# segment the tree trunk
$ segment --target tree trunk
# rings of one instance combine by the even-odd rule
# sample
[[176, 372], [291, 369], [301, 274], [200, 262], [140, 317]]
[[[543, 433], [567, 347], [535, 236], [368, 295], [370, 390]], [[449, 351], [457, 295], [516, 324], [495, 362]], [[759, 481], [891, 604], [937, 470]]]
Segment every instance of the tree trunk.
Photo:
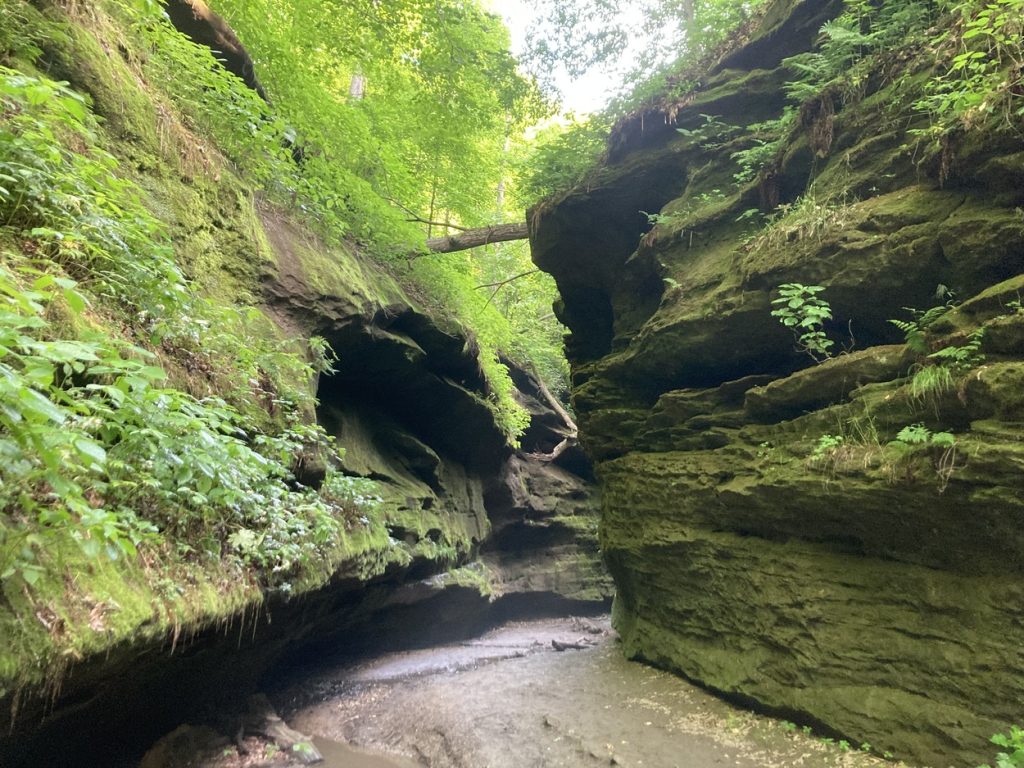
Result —
[[365, 95], [366, 85], [366, 79], [359, 69], [352, 75], [350, 83], [349, 94], [350, 98], [357, 100], [363, 99]]
[[481, 228], [462, 231], [449, 236], [428, 239], [426, 245], [430, 251], [444, 253], [469, 249], [486, 245], [492, 243], [525, 239], [529, 237], [527, 222], [517, 222], [515, 223], [505, 223]]
[[693, 32], [695, 17], [695, 13], [694, 0], [683, 0], [682, 5], [682, 10], [684, 22], [687, 34], [690, 36]]

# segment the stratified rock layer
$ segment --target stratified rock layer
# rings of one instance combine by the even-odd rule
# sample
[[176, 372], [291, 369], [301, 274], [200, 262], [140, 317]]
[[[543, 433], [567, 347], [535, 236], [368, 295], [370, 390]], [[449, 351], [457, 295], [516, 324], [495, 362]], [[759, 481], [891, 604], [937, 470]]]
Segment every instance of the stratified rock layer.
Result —
[[[941, 158], [907, 131], [928, 124], [912, 107], [922, 79], [908, 58], [905, 71], [877, 72], [861, 97], [844, 102], [827, 94], [832, 143], [811, 148], [815, 120], [794, 127], [774, 161], [756, 181], [737, 187], [734, 153], [753, 144], [751, 124], [779, 116], [786, 101], [782, 85], [795, 76], [782, 59], [813, 47], [819, 26], [838, 11], [833, 2], [777, 3], [746, 45], [716, 65], [683, 102], [650, 109], [617, 127], [604, 163], [584, 184], [532, 212], [534, 260], [558, 280], [573, 372], [573, 395], [584, 446], [595, 461], [603, 496], [602, 545], [618, 586], [615, 620], [627, 651], [719, 690], [911, 760], [940, 766], [991, 761], [989, 737], [1020, 718], [1024, 692], [1024, 361], [1024, 320], [1018, 305], [1024, 282], [1024, 159], [1018, 141], [994, 134], [953, 140]], [[932, 350], [959, 345], [984, 327], [982, 355], [951, 374], [951, 385], [922, 392], [914, 373], [937, 362], [910, 350], [890, 319], [908, 319], [905, 307], [931, 308], [938, 286], [968, 300], [929, 329]], [[770, 315], [776, 287], [787, 282], [822, 285], [835, 317], [825, 330], [848, 352], [818, 366], [795, 350], [792, 335]], [[914, 424], [955, 437], [913, 444], [895, 438]], [[776, 200], [789, 206], [765, 229], [750, 209], [772, 210]], [[639, 211], [660, 211], [664, 216], [652, 230]]]

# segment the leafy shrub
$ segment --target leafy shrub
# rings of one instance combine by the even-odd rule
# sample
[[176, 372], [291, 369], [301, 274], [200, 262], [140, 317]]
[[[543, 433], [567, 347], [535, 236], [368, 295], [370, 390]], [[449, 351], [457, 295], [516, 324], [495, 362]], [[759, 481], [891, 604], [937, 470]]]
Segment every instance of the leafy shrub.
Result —
[[[996, 759], [996, 768], [1021, 768], [1024, 764], [1024, 728], [1016, 726], [1011, 726], [1007, 734], [997, 734], [991, 737], [991, 743], [1004, 748], [1008, 751], [998, 753]], [[990, 768], [987, 765], [981, 768]]]
[[[94, 146], [96, 126], [84, 100], [61, 83], [0, 67], [0, 205], [5, 221], [0, 241], [15, 243], [0, 258], [0, 517], [0, 576], [35, 583], [45, 570], [44, 553], [60, 551], [59, 541], [74, 541], [87, 557], [132, 557], [141, 543], [160, 535], [172, 535], [197, 556], [220, 556], [233, 550], [277, 580], [310, 563], [333, 541], [338, 529], [329, 509], [313, 492], [295, 487], [289, 469], [303, 450], [328, 444], [320, 429], [303, 425], [301, 413], [311, 405], [312, 368], [280, 344], [244, 334], [254, 311], [217, 306], [195, 295], [178, 269], [161, 224], [148, 212], [139, 189], [116, 175], [116, 159]], [[152, 347], [168, 355], [204, 355], [226, 380], [242, 383], [226, 388], [233, 402], [215, 397], [199, 398], [163, 384], [168, 378]], [[264, 377], [276, 396], [274, 419], [248, 382]], [[322, 367], [328, 351], [320, 347]]]
[[797, 342], [797, 349], [809, 355], [817, 364], [831, 357], [830, 349], [835, 345], [827, 336], [824, 330], [824, 321], [833, 319], [830, 304], [817, 296], [826, 289], [821, 286], [808, 286], [796, 283], [791, 283], [778, 286], [779, 296], [771, 301], [777, 308], [770, 313], [786, 327], [792, 330]]
[[933, 124], [929, 132], [937, 136], [956, 128], [970, 128], [990, 124], [990, 118], [996, 118], [996, 126], [1020, 129], [1024, 115], [1024, 93], [1021, 89], [1024, 61], [1024, 0], [944, 0], [940, 4], [951, 18], [932, 42], [938, 66], [946, 69], [928, 82], [925, 95], [916, 103], [917, 107], [931, 116]]

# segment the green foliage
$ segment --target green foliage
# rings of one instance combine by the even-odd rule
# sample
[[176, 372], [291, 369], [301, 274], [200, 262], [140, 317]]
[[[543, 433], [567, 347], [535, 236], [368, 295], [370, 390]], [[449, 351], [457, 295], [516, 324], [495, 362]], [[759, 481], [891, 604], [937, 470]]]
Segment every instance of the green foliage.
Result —
[[[509, 51], [509, 35], [498, 17], [488, 13], [476, 2], [409, 0], [381, 3], [362, 0], [329, 6], [310, 0], [224, 0], [218, 6], [246, 42], [274, 105], [271, 113], [293, 130], [306, 151], [303, 163], [289, 172], [322, 189], [335, 191], [342, 219], [379, 252], [397, 233], [410, 231], [404, 211], [415, 211], [423, 220], [456, 222], [469, 227], [491, 222], [497, 187], [505, 172], [503, 145], [549, 111], [533, 82], [521, 76]], [[353, 77], [359, 77], [364, 85], [361, 99], [348, 94]], [[215, 97], [212, 101], [224, 120], [231, 119]], [[358, 210], [358, 206], [373, 206], [376, 212]]]
[[952, 433], [946, 432], [934, 433], [921, 423], [917, 423], [902, 428], [897, 434], [894, 443], [900, 443], [906, 446], [930, 446], [948, 448], [955, 444], [955, 437]]
[[818, 462], [825, 460], [831, 456], [836, 450], [842, 447], [845, 442], [845, 438], [841, 435], [826, 434], [819, 437], [817, 442], [810, 456], [811, 461]]
[[[273, 107], [214, 62], [211, 52], [183, 38], [159, 15], [136, 14], [138, 28], [153, 51], [146, 69], [255, 184], [279, 204], [297, 210], [331, 237], [358, 241], [436, 308], [480, 344], [480, 358], [491, 390], [489, 400], [502, 427], [513, 441], [528, 419], [512, 396], [512, 385], [500, 356], [515, 354], [513, 325], [476, 298], [474, 277], [486, 271], [461, 256], [419, 259], [411, 265], [405, 260], [422, 247], [424, 231], [416, 221], [450, 222], [465, 226], [488, 224], [504, 212], [495, 209], [499, 186], [509, 186], [517, 197], [544, 194], [558, 179], [559, 151], [540, 149], [534, 160], [552, 174], [527, 176], [520, 191], [510, 177], [522, 169], [504, 149], [547, 109], [533, 83], [519, 75], [508, 51], [508, 35], [501, 22], [474, 3], [449, 2], [351, 3], [326, 9], [306, 0], [239, 2], [225, 0], [220, 7], [244, 38], [272, 100]], [[362, 97], [350, 96], [347, 86], [357, 76], [365, 86]], [[296, 35], [295, 18], [317, 19]], [[294, 157], [296, 146], [302, 147], [301, 163]]]
[[951, 370], [944, 366], [922, 366], [916, 372], [911, 381], [911, 393], [913, 397], [923, 400], [937, 397], [952, 389], [954, 385], [954, 378]]
[[646, 217], [649, 224], [656, 225], [671, 224], [677, 217], [673, 214], [650, 213], [645, 211], [638, 211]]
[[[116, 177], [117, 160], [95, 147], [87, 154], [73, 151], [66, 141], [71, 135], [90, 143], [95, 139], [84, 99], [61, 83], [0, 68], [0, 92], [5, 118], [0, 127], [0, 201], [7, 214], [6, 225], [24, 230], [58, 263], [74, 263], [88, 270], [91, 290], [129, 302], [130, 308], [152, 319], [154, 336], [170, 334], [169, 319], [186, 313], [186, 298], [168, 246], [154, 241], [159, 235], [159, 224], [144, 210], [132, 185]], [[134, 258], [142, 252], [150, 258]]]
[[895, 319], [888, 321], [904, 333], [905, 342], [910, 349], [919, 354], [927, 354], [929, 350], [927, 339], [927, 333], [929, 328], [949, 311], [952, 306], [948, 304], [934, 307], [924, 311], [907, 307], [903, 308], [912, 315], [912, 319], [907, 321]]
[[872, 77], [886, 77], [896, 50], [904, 57], [917, 53], [920, 47], [936, 44], [934, 24], [937, 12], [934, 0], [882, 0], [878, 2], [863, 0], [847, 0], [844, 12], [821, 27], [818, 48], [784, 60], [792, 76], [785, 86], [790, 102], [778, 118], [748, 126], [741, 140], [747, 145], [731, 154], [739, 167], [734, 177], [738, 185], [750, 184], [767, 168], [778, 161], [781, 152], [797, 128], [810, 132], [812, 147], [818, 154], [827, 152], [831, 143], [831, 115], [844, 104], [862, 98]]
[[529, 208], [541, 201], [558, 193], [571, 188], [582, 181], [586, 173], [595, 163], [603, 151], [609, 128], [607, 120], [599, 116], [584, 119], [575, 119], [565, 122], [555, 122], [539, 130], [521, 153], [515, 164], [521, 181], [516, 194], [523, 208]]
[[311, 358], [310, 365], [317, 374], [330, 374], [336, 371], [335, 364], [339, 359], [335, 352], [327, 340], [320, 336], [311, 336], [308, 341], [309, 353]]
[[[527, 205], [531, 205], [581, 182], [600, 156], [607, 134], [617, 120], [653, 102], [673, 103], [694, 90], [709, 67], [732, 44], [741, 39], [742, 30], [768, 3], [764, 0], [698, 0], [682, 3], [677, 0], [647, 0], [627, 6], [614, 0], [585, 0], [568, 4], [554, 0], [531, 0], [537, 13], [529, 34], [526, 64], [536, 78], [552, 87], [551, 75], [560, 66], [577, 75], [594, 68], [619, 71], [617, 80], [624, 84], [620, 93], [598, 114], [540, 136], [540, 143], [530, 160], [533, 171], [527, 173]], [[721, 144], [739, 128], [725, 124], [712, 115], [704, 115], [706, 125], [677, 130], [710, 148]]]
[[966, 342], [959, 346], [948, 346], [928, 355], [928, 359], [934, 361], [939, 365], [948, 368], [953, 374], [962, 374], [980, 365], [984, 362], [985, 357], [981, 350], [984, 333], [984, 328], [979, 328], [968, 336]]
[[913, 396], [922, 399], [935, 398], [952, 389], [958, 379], [984, 362], [985, 357], [981, 349], [985, 329], [979, 328], [968, 336], [966, 342], [959, 346], [951, 345], [928, 355], [923, 364], [919, 366], [911, 381], [911, 391]]
[[[621, 98], [612, 110], [622, 114], [653, 94], [664, 94], [670, 81], [679, 79], [678, 74], [714, 52], [734, 29], [753, 16], [764, 3], [753, 0], [742, 2], [731, 0], [694, 0], [690, 2], [675, 0], [647, 0], [626, 4], [611, 0], [582, 0], [568, 4], [557, 0], [530, 0], [537, 14], [528, 34], [527, 63], [540, 80], [548, 80], [559, 64], [576, 77], [592, 69], [617, 70], [633, 92]], [[631, 60], [633, 65], [625, 72], [621, 62]]]
[[[88, 558], [134, 556], [140, 543], [173, 537], [188, 556], [217, 558], [233, 554], [264, 571], [268, 581], [283, 582], [335, 544], [339, 529], [330, 507], [310, 491], [294, 487], [290, 468], [302, 453], [327, 445], [319, 428], [304, 426], [302, 413], [311, 408], [313, 369], [283, 346], [245, 334], [256, 311], [218, 306], [195, 295], [178, 269], [162, 227], [145, 206], [140, 189], [117, 175], [118, 161], [95, 146], [97, 126], [82, 98], [60, 83], [0, 67], [0, 205], [5, 223], [0, 240], [19, 244], [2, 252], [0, 281], [0, 577], [36, 582], [63, 541], [72, 540]], [[165, 384], [167, 376], [153, 348], [165, 355], [203, 361], [222, 375], [229, 400], [210, 396], [199, 398]], [[328, 347], [314, 341], [318, 368], [331, 364]], [[268, 414], [264, 386], [269, 387], [275, 416]], [[257, 391], [248, 382], [265, 380]]]
[[884, 0], [876, 3], [848, 0], [843, 14], [822, 26], [819, 50], [786, 59], [796, 76], [787, 86], [788, 95], [798, 103], [810, 101], [829, 91], [847, 100], [859, 97], [871, 76], [893, 51], [922, 51], [934, 59], [936, 72], [925, 84], [924, 93], [914, 105], [930, 117], [931, 127], [912, 132], [938, 138], [952, 130], [983, 126], [1021, 130], [1024, 113], [1024, 98], [1022, 88], [1024, 0]]
[[779, 295], [771, 302], [776, 308], [770, 313], [794, 333], [799, 350], [809, 355], [817, 364], [831, 357], [830, 349], [835, 345], [827, 336], [824, 330], [824, 322], [832, 319], [831, 306], [817, 295], [826, 290], [821, 286], [808, 286], [796, 283], [791, 283], [778, 286]]
[[[220, 557], [225, 535], [229, 544], [245, 542], [244, 557], [269, 571], [290, 572], [296, 564], [308, 562], [319, 546], [333, 543], [333, 518], [308, 493], [291, 491], [286, 484], [293, 461], [307, 445], [323, 440], [314, 428], [294, 426], [278, 435], [254, 434], [251, 422], [221, 399], [196, 400], [180, 390], [158, 386], [166, 377], [162, 369], [151, 364], [153, 354], [97, 331], [76, 339], [60, 337], [45, 317], [52, 304], [63, 299], [65, 312], [77, 316], [86, 303], [73, 282], [23, 266], [14, 271], [5, 265], [0, 272], [0, 287], [5, 305], [0, 314], [0, 450], [2, 458], [0, 505], [7, 515], [0, 531], [4, 579], [17, 574], [30, 584], [40, 575], [39, 559], [48, 537], [67, 535], [90, 557], [134, 556], [141, 541], [158, 530]], [[21, 284], [25, 276], [36, 278], [28, 286]]]
[[[1002, 747], [1007, 751], [997, 753], [996, 760], [996, 768], [1021, 768], [1024, 764], [1024, 729], [1015, 725], [1010, 727], [1008, 734], [996, 734], [991, 737], [991, 742], [997, 746]], [[980, 768], [990, 768], [987, 765]]]
[[788, 106], [778, 118], [750, 125], [746, 127], [747, 140], [751, 142], [750, 147], [732, 153], [729, 157], [737, 162], [739, 169], [734, 175], [735, 182], [741, 186], [754, 180], [763, 169], [775, 161], [784, 143], [796, 121], [796, 110]]
[[11, 58], [22, 58], [26, 60], [33, 60], [43, 53], [40, 46], [48, 39], [63, 39], [64, 33], [60, 26], [49, 20], [33, 7], [19, 0], [0, 0], [0, 60], [5, 62]]
[[823, 25], [818, 50], [788, 58], [785, 62], [795, 74], [794, 79], [787, 83], [787, 93], [794, 102], [800, 103], [816, 98], [828, 89], [848, 99], [855, 98], [861, 93], [879, 58], [896, 48], [909, 47], [919, 39], [934, 16], [932, 0], [885, 0], [878, 2], [863, 0], [847, 0], [844, 13]]
[[561, 396], [566, 395], [568, 388], [568, 366], [562, 347], [566, 329], [555, 319], [552, 307], [559, 295], [553, 278], [535, 268], [531, 261], [529, 243], [519, 242], [490, 246], [486, 257], [475, 261], [475, 279], [479, 281], [474, 287], [475, 301], [485, 297], [480, 313], [496, 312], [510, 331], [502, 339], [502, 349], [510, 359], [526, 370], [534, 369], [554, 394]]
[[939, 67], [946, 69], [928, 83], [924, 97], [916, 105], [932, 117], [931, 134], [939, 135], [953, 129], [991, 125], [994, 117], [998, 126], [1020, 130], [1024, 125], [1024, 91], [1021, 87], [1024, 67], [1024, 0], [941, 0], [940, 5], [948, 16], [948, 21], [931, 43]]
[[885, 466], [892, 481], [902, 476], [908, 480], [913, 478], [915, 459], [922, 457], [928, 457], [938, 479], [940, 494], [944, 491], [957, 467], [957, 440], [953, 433], [945, 431], [933, 432], [921, 422], [901, 428], [894, 439], [885, 446], [887, 453], [891, 456]]
[[781, 204], [776, 212], [767, 217], [763, 229], [748, 240], [745, 246], [748, 250], [758, 250], [766, 248], [779, 248], [791, 243], [807, 240], [821, 241], [827, 233], [841, 228], [849, 221], [852, 214], [852, 206], [846, 198], [819, 200], [813, 192], [809, 191], [792, 204]]
[[676, 132], [693, 140], [703, 148], [712, 149], [718, 148], [739, 131], [739, 127], [724, 122], [716, 116], [707, 114], [700, 114], [705, 122], [694, 129], [676, 128]]
[[347, 517], [364, 514], [378, 508], [383, 501], [377, 481], [367, 478], [354, 477], [331, 471], [326, 478], [320, 492], [321, 497], [327, 502], [344, 510]]
[[[132, 12], [136, 28], [152, 53], [146, 60], [146, 74], [174, 99], [175, 105], [201, 127], [244, 175], [280, 204], [296, 210], [332, 238], [350, 237], [373, 246], [378, 255], [389, 258], [411, 252], [421, 236], [400, 211], [388, 203], [368, 179], [370, 172], [354, 163], [355, 159], [375, 155], [371, 128], [347, 110], [338, 107], [333, 114], [324, 107], [333, 104], [321, 83], [316, 90], [322, 105], [311, 112], [306, 125], [295, 122], [285, 99], [273, 107], [217, 63], [211, 51], [179, 34], [162, 14]], [[306, 144], [302, 163], [296, 163], [292, 150], [298, 140]], [[281, 64], [291, 63], [299, 52], [294, 53]], [[320, 122], [308, 125], [316, 117]], [[346, 146], [349, 152], [337, 151]]]

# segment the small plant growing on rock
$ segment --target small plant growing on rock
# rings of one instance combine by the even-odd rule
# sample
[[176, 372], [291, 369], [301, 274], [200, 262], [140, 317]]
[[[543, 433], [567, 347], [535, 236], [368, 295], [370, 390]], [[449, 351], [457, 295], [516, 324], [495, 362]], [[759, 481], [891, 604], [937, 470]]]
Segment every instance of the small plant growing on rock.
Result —
[[953, 388], [957, 379], [962, 377], [970, 370], [982, 364], [986, 360], [981, 348], [984, 332], [984, 328], [979, 328], [967, 337], [967, 342], [960, 346], [949, 346], [928, 355], [924, 365], [919, 366], [911, 382], [911, 391], [914, 396], [923, 399], [936, 397]]
[[[819, 437], [807, 460], [808, 467], [821, 472], [827, 480], [835, 478], [841, 470], [851, 468], [862, 462], [866, 466], [874, 452], [865, 433], [862, 431], [857, 433], [839, 434], [824, 434]], [[848, 429], [861, 429], [860, 425], [851, 424], [839, 425], [844, 432]], [[869, 424], [868, 429], [874, 428]]]
[[940, 482], [939, 491], [944, 491], [956, 467], [956, 437], [950, 432], [933, 432], [920, 422], [902, 428], [888, 446], [899, 452], [901, 459], [910, 459], [915, 455], [925, 452], [933, 455], [935, 470]]
[[677, 133], [687, 137], [706, 149], [714, 149], [722, 146], [741, 129], [737, 126], [724, 122], [714, 115], [703, 114], [699, 115], [705, 120], [704, 124], [692, 129], [676, 128]]
[[985, 357], [981, 350], [981, 346], [984, 334], [984, 328], [979, 328], [968, 336], [966, 343], [960, 346], [949, 346], [930, 354], [928, 358], [950, 369], [953, 373], [962, 374], [984, 362]]
[[818, 364], [830, 358], [834, 342], [828, 338], [824, 330], [824, 322], [833, 318], [831, 306], [818, 295], [825, 290], [822, 286], [813, 285], [809, 286], [797, 283], [789, 283], [778, 286], [779, 296], [771, 301], [776, 308], [770, 313], [795, 334], [797, 349], [809, 355]]
[[651, 213], [642, 210], [638, 211], [645, 216], [649, 224], [656, 225], [667, 225], [672, 223], [676, 218], [674, 214]]
[[893, 319], [888, 322], [904, 333], [905, 342], [910, 349], [919, 354], [926, 354], [929, 350], [927, 339], [928, 328], [949, 311], [950, 305], [941, 305], [922, 311], [907, 307], [903, 308], [913, 316], [911, 320], [901, 320]]
[[330, 344], [324, 337], [314, 335], [310, 337], [308, 341], [309, 355], [312, 358], [310, 364], [317, 374], [325, 374], [329, 375], [337, 372], [334, 364], [338, 362], [339, 358]]
[[780, 204], [776, 212], [767, 217], [765, 225], [761, 232], [747, 241], [744, 247], [748, 251], [785, 248], [794, 243], [812, 240], [820, 243], [827, 234], [845, 226], [851, 218], [853, 207], [851, 201], [845, 197], [819, 200], [813, 193], [807, 193], [792, 204]]
[[[921, 399], [938, 396], [953, 388], [957, 378], [984, 362], [985, 357], [981, 350], [984, 328], [979, 328], [969, 335], [965, 343], [959, 346], [951, 345], [929, 354], [931, 348], [927, 336], [930, 328], [955, 305], [952, 298], [946, 304], [937, 306], [924, 311], [904, 307], [913, 317], [909, 320], [892, 320], [888, 321], [904, 333], [905, 342], [911, 350], [926, 357], [911, 370], [915, 371], [911, 383], [912, 396]], [[937, 297], [947, 296], [951, 298], [952, 294], [945, 286], [939, 286]]]
[[[997, 734], [991, 737], [990, 741], [996, 745], [1004, 748], [1008, 751], [998, 753], [996, 757], [996, 768], [1024, 768], [1024, 729], [1017, 726], [1011, 726], [1008, 734]], [[986, 765], [979, 768], [991, 768]]]
[[818, 441], [810, 457], [812, 461], [818, 462], [827, 459], [830, 455], [844, 444], [845, 440], [844, 436], [838, 435], [827, 434], [819, 437]]

